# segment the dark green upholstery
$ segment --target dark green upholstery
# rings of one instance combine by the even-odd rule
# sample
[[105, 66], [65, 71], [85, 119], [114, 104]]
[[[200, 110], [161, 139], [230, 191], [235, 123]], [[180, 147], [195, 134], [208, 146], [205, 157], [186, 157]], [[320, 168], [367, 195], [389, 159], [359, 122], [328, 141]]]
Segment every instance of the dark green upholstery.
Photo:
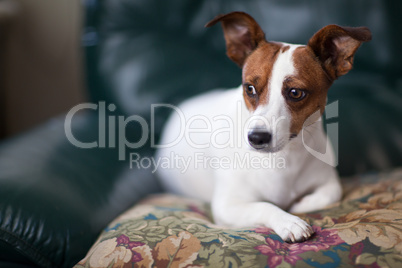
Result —
[[[118, 161], [116, 149], [99, 148], [91, 149], [81, 149], [74, 146], [67, 140], [64, 133], [63, 118], [58, 118], [33, 131], [2, 144], [0, 151], [0, 242], [0, 259], [25, 263], [29, 261], [43, 267], [70, 267], [83, 256], [96, 238], [100, 230], [112, 219], [131, 205], [148, 194], [160, 190], [151, 172], [130, 169], [124, 162]], [[74, 116], [73, 131], [75, 137], [81, 141], [92, 141], [97, 139], [97, 117], [94, 113]]]
[[[339, 100], [339, 117], [334, 120], [339, 123], [339, 170], [342, 175], [386, 169], [402, 165], [402, 76], [399, 65], [402, 59], [399, 45], [402, 41], [400, 12], [402, 5], [397, 1], [277, 1], [219, 1], [213, 0], [197, 1], [175, 0], [168, 1], [152, 0], [86, 0], [85, 4], [86, 12], [86, 24], [84, 28], [84, 43], [90, 101], [97, 104], [101, 101], [118, 106], [116, 111], [106, 113], [110, 116], [124, 116], [139, 115], [149, 120], [151, 103], [166, 103], [176, 104], [190, 96], [218, 87], [231, 87], [239, 85], [241, 70], [225, 56], [225, 47], [220, 26], [206, 29], [202, 26], [217, 14], [240, 10], [250, 13], [260, 24], [265, 31], [268, 39], [296, 43], [305, 43], [321, 27], [332, 23], [351, 26], [367, 26], [372, 30], [373, 40], [360, 48], [356, 55], [354, 70], [337, 81], [329, 92], [329, 102]], [[0, 147], [0, 266], [9, 267], [19, 266], [70, 267], [83, 257], [102, 229], [117, 215], [146, 195], [160, 190], [157, 180], [149, 170], [130, 169], [128, 160], [118, 161], [118, 148], [79, 149], [70, 143], [64, 134], [64, 117], [60, 117], [18, 137], [3, 142]], [[73, 118], [73, 133], [79, 140], [90, 142], [98, 139], [98, 119], [96, 111], [88, 111]], [[155, 136], [159, 135], [168, 111], [158, 109]], [[141, 133], [137, 124], [127, 126], [126, 135], [134, 142]], [[144, 156], [153, 154], [147, 145], [135, 151]], [[134, 150], [127, 149], [126, 155]]]

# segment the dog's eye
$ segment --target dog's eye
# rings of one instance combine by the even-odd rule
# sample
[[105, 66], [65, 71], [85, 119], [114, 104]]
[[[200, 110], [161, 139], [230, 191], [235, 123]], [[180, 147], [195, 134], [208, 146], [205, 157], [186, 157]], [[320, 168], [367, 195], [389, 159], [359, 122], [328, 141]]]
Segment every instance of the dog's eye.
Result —
[[256, 94], [256, 90], [254, 86], [252, 85], [245, 85], [245, 89], [248, 96], [253, 97], [255, 97], [257, 93]]
[[299, 101], [303, 99], [306, 95], [306, 94], [303, 90], [296, 88], [292, 88], [288, 91], [288, 95], [291, 100], [295, 101]]

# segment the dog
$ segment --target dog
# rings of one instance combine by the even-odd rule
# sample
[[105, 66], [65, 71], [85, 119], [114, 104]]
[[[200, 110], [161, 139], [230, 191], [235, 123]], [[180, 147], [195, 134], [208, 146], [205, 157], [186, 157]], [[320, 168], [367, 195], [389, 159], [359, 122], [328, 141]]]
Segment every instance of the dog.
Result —
[[[160, 167], [157, 172], [163, 185], [168, 191], [210, 202], [214, 220], [217, 224], [235, 227], [254, 227], [262, 225], [272, 229], [285, 241], [290, 243], [306, 241], [314, 232], [311, 226], [293, 213], [302, 213], [321, 209], [341, 199], [342, 191], [335, 165], [325, 163], [311, 154], [306, 149], [305, 142], [313, 143], [333, 155], [332, 146], [325, 148], [327, 138], [320, 120], [325, 108], [328, 90], [334, 81], [352, 69], [355, 53], [362, 43], [371, 40], [371, 31], [365, 27], [345, 27], [329, 25], [316, 32], [305, 46], [278, 42], [266, 41], [265, 35], [258, 23], [249, 15], [243, 12], [232, 12], [215, 18], [207, 23], [206, 28], [221, 22], [226, 43], [227, 56], [242, 68], [242, 86], [229, 90], [216, 90], [193, 98], [184, 102], [173, 112], [164, 129], [156, 157], [183, 160], [183, 165]], [[280, 164], [262, 166], [267, 159], [279, 159]]]

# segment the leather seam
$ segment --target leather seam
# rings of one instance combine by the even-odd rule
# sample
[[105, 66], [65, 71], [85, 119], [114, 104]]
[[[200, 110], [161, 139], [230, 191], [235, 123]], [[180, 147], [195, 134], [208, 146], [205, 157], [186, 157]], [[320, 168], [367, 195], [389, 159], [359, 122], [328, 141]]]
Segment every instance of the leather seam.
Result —
[[[0, 239], [1, 239], [6, 243], [12, 246], [20, 253], [24, 255], [30, 259], [37, 262], [41, 265], [43, 265], [47, 267], [55, 267], [55, 265], [37, 249], [31, 244], [26, 241], [22, 239], [18, 236], [1, 227], [0, 228]], [[10, 242], [8, 238], [12, 238], [15, 242]], [[20, 248], [16, 247], [20, 245]], [[30, 254], [25, 254], [28, 253]]]

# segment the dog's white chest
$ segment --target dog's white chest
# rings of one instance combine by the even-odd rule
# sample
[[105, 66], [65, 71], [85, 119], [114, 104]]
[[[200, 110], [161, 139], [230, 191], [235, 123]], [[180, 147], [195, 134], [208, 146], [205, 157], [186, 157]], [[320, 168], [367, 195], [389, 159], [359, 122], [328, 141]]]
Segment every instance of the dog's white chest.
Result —
[[298, 154], [294, 157], [285, 156], [282, 154], [268, 154], [268, 156], [259, 154], [261, 158], [269, 158], [272, 166], [264, 166], [264, 168], [253, 168], [241, 171], [244, 174], [239, 175], [239, 179], [238, 179], [228, 183], [237, 183], [239, 189], [250, 188], [254, 193], [255, 199], [273, 203], [284, 209], [288, 208], [291, 204], [305, 192], [309, 186], [310, 182], [306, 181], [301, 171], [303, 168], [302, 163], [298, 163], [297, 160]]

